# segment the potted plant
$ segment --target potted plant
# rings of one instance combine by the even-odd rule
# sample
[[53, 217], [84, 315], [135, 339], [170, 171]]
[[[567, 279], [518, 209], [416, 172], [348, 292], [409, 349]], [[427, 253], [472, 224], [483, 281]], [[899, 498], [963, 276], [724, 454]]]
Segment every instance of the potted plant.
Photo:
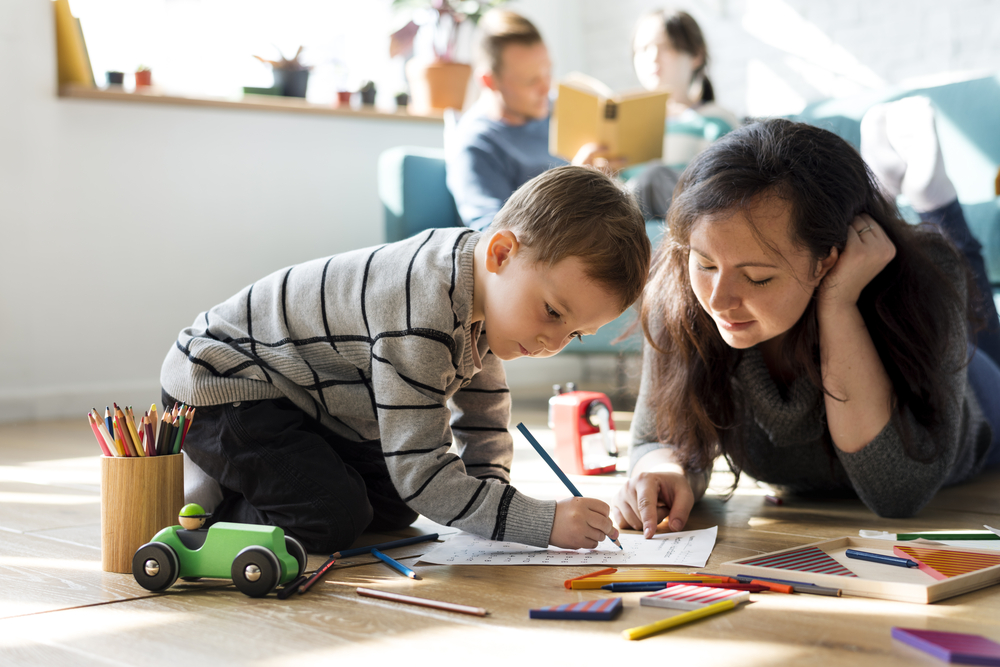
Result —
[[284, 96], [305, 98], [310, 67], [302, 64], [300, 57], [304, 48], [300, 45], [292, 59], [288, 59], [279, 51], [280, 60], [274, 61], [263, 58], [259, 56], [253, 56], [260, 61], [271, 66], [274, 78], [274, 86]]
[[[483, 14], [491, 8], [504, 4], [505, 0], [393, 0], [392, 8], [405, 23], [391, 35], [390, 56], [409, 55], [413, 56], [406, 64], [406, 74], [410, 89], [410, 105], [418, 112], [463, 107], [472, 68], [468, 63], [471, 55], [459, 53], [461, 37], [469, 35]], [[415, 50], [417, 43], [423, 47]]]
[[136, 88], [143, 87], [148, 87], [152, 85], [151, 73], [151, 69], [144, 65], [139, 65], [136, 70], [134, 75]]

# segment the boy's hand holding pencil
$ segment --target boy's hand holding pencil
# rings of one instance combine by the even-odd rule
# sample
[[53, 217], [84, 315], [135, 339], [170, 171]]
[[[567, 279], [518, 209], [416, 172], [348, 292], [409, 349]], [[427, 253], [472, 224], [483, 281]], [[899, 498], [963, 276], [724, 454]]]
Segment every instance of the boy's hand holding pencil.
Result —
[[594, 549], [607, 538], [613, 541], [618, 538], [619, 532], [609, 516], [611, 507], [601, 500], [582, 497], [570, 497], [557, 502], [555, 516], [549, 542], [553, 546], [571, 549]]

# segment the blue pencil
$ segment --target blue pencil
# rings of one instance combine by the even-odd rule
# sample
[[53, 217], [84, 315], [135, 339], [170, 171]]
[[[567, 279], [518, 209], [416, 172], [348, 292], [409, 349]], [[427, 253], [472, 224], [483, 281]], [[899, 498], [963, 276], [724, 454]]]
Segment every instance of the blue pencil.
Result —
[[850, 558], [890, 565], [909, 568], [918, 567], [919, 563], [910, 559], [850, 549], [846, 549], [846, 556]]
[[[600, 588], [614, 592], [639, 592], [658, 591], [666, 588], [668, 583], [664, 581], [662, 582], [618, 582], [604, 585]], [[692, 583], [684, 581], [679, 583]]]
[[[556, 474], [572, 494], [576, 497], [582, 497], [581, 493], [572, 482], [559, 467], [557, 464], [532, 435], [524, 425], [523, 423], [518, 423], [517, 428], [541, 457], [550, 467]], [[618, 540], [611, 540], [620, 550], [624, 550]]]
[[418, 580], [422, 578], [414, 571], [401, 563], [381, 552], [378, 549], [372, 548], [370, 553], [375, 556], [391, 567], [395, 569], [404, 575], [412, 579]]

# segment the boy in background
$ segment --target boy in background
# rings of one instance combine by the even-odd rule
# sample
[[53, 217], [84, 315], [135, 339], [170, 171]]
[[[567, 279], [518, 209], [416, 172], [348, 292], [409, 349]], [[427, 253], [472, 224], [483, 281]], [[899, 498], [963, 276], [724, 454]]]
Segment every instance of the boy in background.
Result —
[[365, 529], [383, 531], [407, 527], [419, 514], [483, 537], [543, 547], [593, 548], [607, 536], [617, 538], [607, 503], [582, 497], [546, 502], [525, 496], [508, 484], [514, 445], [509, 430], [510, 398], [501, 361], [524, 356], [550, 357], [575, 337], [592, 334], [622, 313], [639, 296], [647, 276], [651, 252], [641, 213], [633, 198], [610, 178], [591, 168], [564, 166], [530, 180], [511, 197], [485, 233], [462, 228], [433, 229], [400, 242], [314, 260], [273, 273], [197, 317], [170, 349], [160, 373], [165, 404], [180, 401], [199, 408], [184, 445], [191, 467], [215, 494], [212, 520], [278, 525], [314, 552], [332, 552], [350, 545]]

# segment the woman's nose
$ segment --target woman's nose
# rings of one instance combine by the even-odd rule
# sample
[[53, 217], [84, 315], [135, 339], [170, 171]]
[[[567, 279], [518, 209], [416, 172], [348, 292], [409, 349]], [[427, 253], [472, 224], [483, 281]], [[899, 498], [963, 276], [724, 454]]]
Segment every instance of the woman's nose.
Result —
[[739, 295], [730, 280], [720, 275], [714, 282], [709, 304], [713, 311], [720, 312], [734, 309], [739, 305], [740, 301]]

